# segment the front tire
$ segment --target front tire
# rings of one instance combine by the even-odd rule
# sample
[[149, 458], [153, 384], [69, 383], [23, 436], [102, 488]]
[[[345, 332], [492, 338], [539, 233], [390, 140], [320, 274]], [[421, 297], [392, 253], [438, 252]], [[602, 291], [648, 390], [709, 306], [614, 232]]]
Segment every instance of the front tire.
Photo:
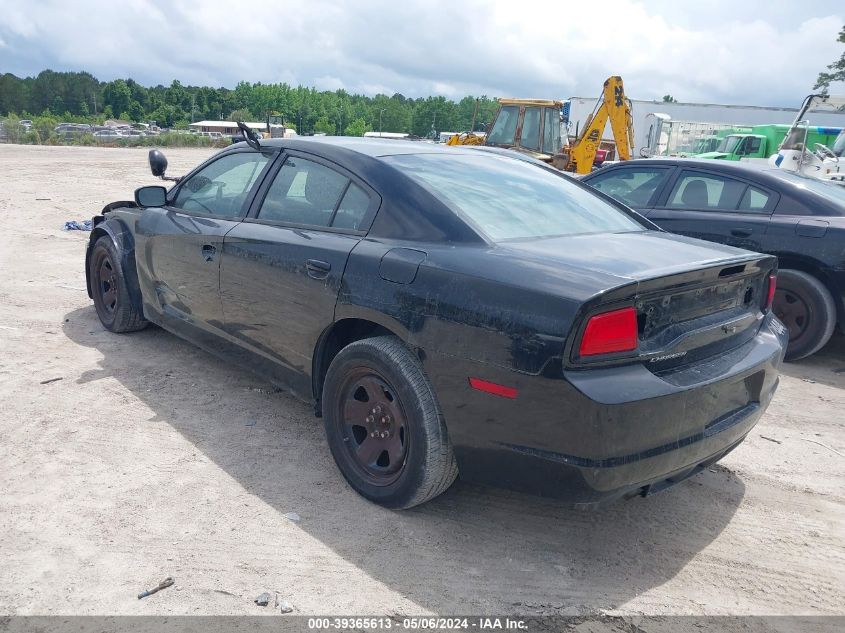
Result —
[[133, 305], [127, 287], [127, 281], [122, 266], [120, 253], [109, 236], [103, 235], [94, 243], [89, 262], [89, 275], [96, 312], [101, 322], [106, 329], [116, 333], [130, 332], [144, 329], [149, 323]]
[[422, 504], [447, 490], [457, 476], [457, 467], [442, 414], [433, 391], [419, 361], [397, 337], [381, 336], [353, 342], [340, 351], [329, 367], [323, 389], [323, 407], [325, 428], [330, 449], [341, 472], [352, 487], [365, 498], [390, 508], [403, 509]]
[[788, 361], [798, 360], [814, 354], [828, 342], [834, 330], [836, 322], [836, 308], [832, 295], [820, 280], [806, 272], [790, 269], [781, 269], [778, 274], [773, 309], [776, 316], [782, 321], [789, 331], [789, 341], [785, 358]]

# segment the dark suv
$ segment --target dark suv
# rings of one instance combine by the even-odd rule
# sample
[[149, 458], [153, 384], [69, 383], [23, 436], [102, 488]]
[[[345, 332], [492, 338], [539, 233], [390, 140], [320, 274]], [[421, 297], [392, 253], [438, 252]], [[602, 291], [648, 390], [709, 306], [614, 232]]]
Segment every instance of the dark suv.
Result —
[[632, 160], [604, 168], [584, 177], [583, 181], [635, 209], [667, 231], [775, 255], [780, 259], [774, 311], [789, 329], [787, 360], [796, 360], [813, 354], [827, 343], [836, 325], [845, 326], [845, 186], [821, 181], [772, 168], [759, 168], [741, 163], [677, 158]]

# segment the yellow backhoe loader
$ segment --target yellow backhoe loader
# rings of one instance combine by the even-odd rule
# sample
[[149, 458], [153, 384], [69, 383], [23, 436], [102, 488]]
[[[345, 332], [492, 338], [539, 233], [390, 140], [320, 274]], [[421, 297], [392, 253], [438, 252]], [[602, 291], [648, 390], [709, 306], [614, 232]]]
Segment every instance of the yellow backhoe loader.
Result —
[[602, 95], [584, 127], [572, 143], [563, 144], [561, 134], [561, 108], [564, 102], [555, 100], [499, 98], [499, 108], [484, 139], [468, 133], [452, 136], [446, 143], [452, 145], [485, 145], [509, 148], [526, 153], [559, 169], [585, 174], [591, 171], [606, 125], [609, 119], [619, 160], [630, 160], [633, 144], [633, 126], [630, 102], [625, 96], [621, 77], [614, 76], [605, 80]]

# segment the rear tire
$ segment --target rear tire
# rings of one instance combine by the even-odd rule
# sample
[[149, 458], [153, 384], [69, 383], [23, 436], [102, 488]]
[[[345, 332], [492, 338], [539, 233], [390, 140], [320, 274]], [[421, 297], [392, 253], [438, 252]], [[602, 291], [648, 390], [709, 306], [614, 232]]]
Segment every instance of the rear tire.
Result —
[[776, 291], [773, 306], [774, 313], [782, 321], [789, 331], [789, 341], [785, 357], [787, 361], [799, 360], [815, 353], [827, 343], [833, 333], [836, 322], [836, 308], [832, 295], [820, 280], [806, 272], [790, 269], [783, 269], [778, 272]]
[[328, 369], [322, 396], [325, 428], [330, 449], [341, 472], [352, 487], [365, 498], [389, 508], [404, 509], [424, 503], [448, 489], [458, 475], [457, 467], [444, 420], [435, 395], [419, 361], [399, 339], [393, 336], [381, 336], [353, 342], [338, 353]]
[[89, 262], [89, 275], [94, 303], [98, 317], [105, 328], [116, 333], [137, 331], [145, 328], [149, 323], [133, 305], [127, 287], [127, 282], [121, 263], [121, 255], [109, 236], [103, 235], [93, 245]]

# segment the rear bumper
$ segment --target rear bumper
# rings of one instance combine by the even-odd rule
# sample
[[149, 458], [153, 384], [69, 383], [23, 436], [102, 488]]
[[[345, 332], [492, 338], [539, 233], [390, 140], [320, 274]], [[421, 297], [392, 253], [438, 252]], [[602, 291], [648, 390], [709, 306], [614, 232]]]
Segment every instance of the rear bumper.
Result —
[[[770, 314], [753, 340], [729, 353], [659, 377], [640, 364], [626, 367], [561, 372], [560, 365], [547, 367], [541, 376], [533, 376], [432, 354], [427, 361], [427, 370], [435, 383], [463, 479], [564, 499], [578, 505], [594, 505], [630, 494], [653, 492], [681, 480], [718, 460], [742, 441], [767, 408], [778, 383], [778, 372], [787, 340], [785, 328]], [[519, 391], [516, 399], [505, 399], [470, 389], [467, 378], [472, 376], [514, 387]]]

